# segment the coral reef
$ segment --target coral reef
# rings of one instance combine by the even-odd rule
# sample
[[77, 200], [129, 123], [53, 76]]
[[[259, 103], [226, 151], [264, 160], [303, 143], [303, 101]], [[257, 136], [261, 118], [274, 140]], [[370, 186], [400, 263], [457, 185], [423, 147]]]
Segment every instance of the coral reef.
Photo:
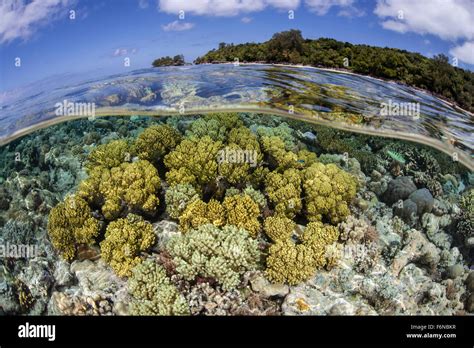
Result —
[[180, 294], [176, 288], [171, 282], [167, 276], [165, 270], [152, 259], [148, 259], [140, 264], [133, 268], [131, 276], [128, 281], [128, 286], [129, 292], [132, 298], [130, 304], [130, 314], [135, 315], [187, 315], [191, 312], [185, 298]]
[[186, 138], [172, 151], [164, 157], [164, 162], [169, 171], [166, 174], [167, 183], [171, 186], [178, 184], [191, 184], [199, 191], [203, 190], [205, 185], [215, 183], [218, 173], [217, 174], [218, 165], [217, 158], [218, 152], [222, 146], [222, 142], [213, 140], [208, 135], [201, 138]]
[[179, 144], [181, 140], [181, 134], [174, 128], [168, 125], [163, 125], [156, 125], [146, 128], [137, 138], [133, 146], [135, 152], [140, 159], [149, 161], [153, 163], [156, 163]]
[[51, 242], [66, 260], [70, 260], [75, 256], [77, 244], [90, 244], [94, 242], [100, 231], [100, 225], [98, 220], [94, 218], [90, 209], [85, 200], [76, 195], [66, 197], [66, 199], [51, 210], [48, 221], [48, 231]]
[[174, 219], [178, 219], [182, 214], [188, 205], [188, 204], [193, 202], [199, 199], [199, 195], [193, 186], [189, 184], [178, 184], [171, 187], [166, 191], [165, 196], [166, 210], [170, 217]]
[[176, 271], [186, 279], [193, 280], [197, 277], [211, 278], [222, 285], [223, 289], [228, 290], [237, 287], [244, 272], [255, 269], [260, 258], [260, 252], [258, 248], [258, 242], [254, 239], [243, 229], [232, 226], [225, 226], [221, 229], [211, 224], [206, 224], [188, 232], [185, 234], [171, 239], [166, 246], [166, 250], [170, 253], [176, 266]]
[[344, 219], [350, 213], [348, 203], [355, 197], [357, 186], [355, 179], [349, 174], [340, 169], [334, 164], [325, 165], [320, 163], [316, 163], [303, 171], [303, 181], [302, 185], [304, 190], [307, 216], [310, 221], [322, 221], [324, 217], [328, 219], [333, 223], [337, 223]]
[[141, 217], [130, 213], [126, 218], [119, 219], [110, 223], [107, 227], [105, 234], [105, 239], [100, 243], [102, 259], [111, 266], [118, 276], [130, 276], [132, 268], [142, 261], [141, 253], [151, 248], [156, 241], [152, 226], [149, 222], [144, 221]]
[[96, 167], [91, 170], [87, 179], [80, 183], [77, 194], [86, 200], [92, 205], [100, 206], [102, 212], [106, 219], [112, 220], [120, 216], [124, 216], [131, 212], [133, 213], [138, 212], [152, 215], [156, 213], [159, 202], [158, 192], [161, 186], [161, 181], [159, 177], [157, 169], [149, 162], [144, 160], [140, 160], [132, 163], [122, 163], [120, 166], [109, 169], [101, 167]]
[[306, 227], [301, 237], [301, 243], [297, 244], [292, 239], [277, 240], [275, 244], [271, 245], [269, 249], [269, 255], [267, 259], [267, 265], [266, 274], [271, 281], [278, 283], [287, 283], [291, 285], [297, 284], [306, 280], [313, 276], [316, 270], [325, 266], [327, 261], [326, 254], [326, 248], [337, 240], [339, 233], [335, 227], [324, 225], [318, 222], [311, 222]]

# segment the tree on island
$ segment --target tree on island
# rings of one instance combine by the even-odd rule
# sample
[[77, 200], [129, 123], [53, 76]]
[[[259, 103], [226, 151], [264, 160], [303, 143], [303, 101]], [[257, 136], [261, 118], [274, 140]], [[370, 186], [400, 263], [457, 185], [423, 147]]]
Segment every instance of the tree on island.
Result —
[[152, 67], [171, 66], [180, 66], [185, 65], [184, 56], [181, 54], [173, 57], [167, 56], [159, 58], [153, 61], [152, 65], [154, 66]]

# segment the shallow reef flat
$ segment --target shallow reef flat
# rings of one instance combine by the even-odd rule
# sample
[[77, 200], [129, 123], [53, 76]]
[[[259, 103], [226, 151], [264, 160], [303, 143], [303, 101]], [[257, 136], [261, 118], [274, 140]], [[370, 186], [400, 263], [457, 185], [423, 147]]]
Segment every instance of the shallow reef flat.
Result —
[[353, 133], [271, 115], [223, 112], [203, 115], [159, 117], [112, 117], [73, 120], [38, 130], [0, 148], [0, 266], [0, 313], [6, 315], [374, 315], [459, 315], [474, 313], [474, 273], [472, 269], [474, 238], [474, 174], [450, 157], [427, 146], [404, 141]]

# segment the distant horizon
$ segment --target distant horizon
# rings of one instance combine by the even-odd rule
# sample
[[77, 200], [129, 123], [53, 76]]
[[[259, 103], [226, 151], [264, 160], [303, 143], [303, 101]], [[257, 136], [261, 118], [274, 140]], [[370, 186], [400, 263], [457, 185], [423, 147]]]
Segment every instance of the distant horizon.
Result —
[[17, 90], [56, 75], [69, 74], [87, 74], [100, 71], [103, 75], [130, 71], [150, 67], [153, 60], [160, 57], [183, 54], [186, 62], [192, 63], [195, 59], [212, 49], [217, 49], [220, 42], [236, 45], [249, 42], [261, 43], [270, 39], [274, 33], [292, 29], [301, 30], [305, 39], [329, 38], [354, 44], [393, 48], [421, 54], [429, 58], [441, 53], [458, 62], [458, 67], [474, 72], [474, 6], [467, 0], [420, 0], [416, 1], [398, 0], [256, 0], [251, 2], [216, 0], [203, 0], [198, 2], [174, 0], [105, 0], [100, 2], [91, 0], [65, 0], [48, 2], [33, 0], [27, 4], [6, 0], [0, 7], [0, 17], [4, 21], [0, 28], [0, 94]]

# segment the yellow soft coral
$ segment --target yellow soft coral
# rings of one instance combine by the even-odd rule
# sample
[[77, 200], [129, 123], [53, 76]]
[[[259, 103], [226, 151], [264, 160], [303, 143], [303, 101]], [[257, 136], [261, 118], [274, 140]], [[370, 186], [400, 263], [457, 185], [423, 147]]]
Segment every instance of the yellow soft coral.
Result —
[[130, 276], [133, 268], [142, 261], [140, 253], [147, 250], [154, 245], [156, 238], [151, 224], [135, 214], [129, 214], [127, 218], [119, 219], [110, 223], [107, 227], [104, 240], [100, 243], [102, 259], [112, 267], [116, 274], [122, 277], [126, 276]]
[[286, 217], [276, 216], [272, 216], [274, 217], [269, 217], [265, 219], [264, 226], [264, 230], [267, 236], [275, 242], [279, 240], [286, 240], [290, 239], [297, 224], [290, 219]]
[[142, 159], [147, 160], [153, 163], [157, 162], [165, 155], [179, 144], [182, 138], [181, 134], [174, 128], [168, 125], [154, 125], [144, 130], [138, 137], [135, 142], [134, 147], [135, 151], [141, 160]]
[[286, 283], [294, 285], [307, 280], [312, 277], [317, 269], [320, 269], [326, 265], [327, 261], [326, 251], [328, 247], [338, 240], [338, 230], [333, 226], [326, 226], [320, 223], [313, 222], [308, 224], [301, 238], [301, 243], [297, 244], [290, 239], [277, 240], [269, 249], [269, 255], [267, 259], [267, 265], [266, 274], [269, 279], [276, 283]]
[[64, 201], [60, 203], [50, 211], [47, 228], [50, 239], [53, 245], [61, 254], [68, 261], [73, 259], [76, 253], [76, 244], [92, 244], [99, 233], [100, 227], [99, 221], [93, 217], [90, 209], [85, 200], [77, 196], [68, 196]]
[[144, 160], [140, 160], [132, 163], [122, 163], [119, 167], [115, 167], [111, 169], [101, 167], [97, 167], [92, 170], [89, 177], [80, 184], [78, 192], [79, 195], [93, 204], [97, 204], [101, 206], [102, 212], [106, 219], [112, 220], [121, 215], [125, 215], [129, 212], [139, 212], [152, 215], [156, 212], [159, 202], [158, 194], [161, 184], [157, 169], [149, 162]]
[[325, 165], [321, 163], [315, 163], [303, 171], [303, 186], [305, 197], [307, 216], [310, 221], [321, 221], [326, 217], [333, 223], [337, 223], [344, 219], [350, 213], [348, 203], [356, 196], [357, 185], [356, 181], [352, 176], [333, 164]]
[[265, 183], [267, 193], [270, 201], [274, 206], [275, 210], [278, 215], [283, 215], [289, 218], [294, 218], [296, 214], [300, 212], [302, 208], [301, 193], [301, 179], [299, 171], [295, 169], [288, 169], [281, 174], [276, 172], [271, 172], [266, 176]]
[[179, 218], [180, 226], [181, 230], [185, 232], [198, 227], [205, 224], [212, 224], [218, 227], [224, 225], [225, 220], [224, 210], [221, 204], [215, 200], [211, 200], [208, 204], [199, 199], [188, 204], [186, 208]]
[[217, 159], [218, 153], [222, 146], [221, 141], [213, 141], [208, 135], [199, 139], [194, 137], [185, 139], [177, 146], [175, 150], [166, 155], [164, 159], [164, 163], [169, 170], [165, 175], [170, 186], [178, 184], [191, 184], [197, 189], [202, 189], [204, 185], [215, 182], [217, 175], [218, 163]]
[[237, 195], [229, 196], [224, 199], [223, 206], [225, 211], [226, 221], [227, 224], [236, 226], [247, 230], [251, 236], [256, 237], [260, 231], [261, 227], [258, 217], [260, 216], [260, 210], [258, 205], [249, 195], [245, 194], [243, 195]]
[[109, 169], [115, 167], [120, 166], [121, 163], [126, 162], [130, 162], [132, 158], [132, 150], [129, 144], [126, 140], [115, 140], [108, 143], [98, 146], [89, 154], [88, 159], [85, 166], [89, 172], [96, 167], [101, 166]]

